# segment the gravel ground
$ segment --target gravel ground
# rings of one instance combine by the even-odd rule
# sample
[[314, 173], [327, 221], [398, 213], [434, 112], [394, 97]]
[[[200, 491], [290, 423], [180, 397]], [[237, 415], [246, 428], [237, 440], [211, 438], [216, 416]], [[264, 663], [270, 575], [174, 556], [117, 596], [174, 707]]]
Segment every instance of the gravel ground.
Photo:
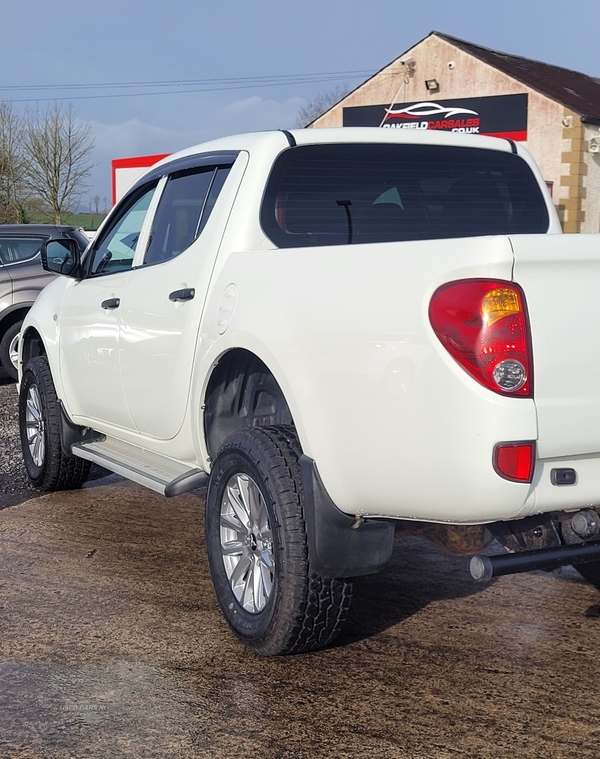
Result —
[[19, 437], [18, 424], [17, 394], [15, 382], [1, 372], [0, 377], [0, 509], [20, 503], [40, 494], [40, 491], [32, 487], [29, 483], [23, 463]]
[[[42, 491], [35, 488], [30, 484], [24, 467], [21, 450], [18, 425], [18, 399], [15, 382], [9, 378], [0, 369], [0, 510], [15, 505], [41, 495]], [[90, 474], [90, 480], [96, 480], [109, 474], [106, 470], [93, 465]]]

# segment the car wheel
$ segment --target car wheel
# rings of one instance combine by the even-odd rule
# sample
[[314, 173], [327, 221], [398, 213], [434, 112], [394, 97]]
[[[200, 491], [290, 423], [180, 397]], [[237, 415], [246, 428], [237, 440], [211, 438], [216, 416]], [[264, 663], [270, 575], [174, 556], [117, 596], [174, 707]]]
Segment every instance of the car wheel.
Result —
[[60, 409], [50, 370], [45, 357], [35, 357], [29, 361], [23, 373], [19, 397], [19, 423], [21, 443], [24, 461], [28, 476], [34, 485], [48, 491], [65, 490], [79, 488], [87, 479], [91, 463], [78, 457], [66, 456], [62, 451], [60, 435]]
[[18, 377], [18, 353], [19, 337], [22, 324], [22, 321], [18, 321], [7, 329], [0, 342], [0, 363], [5, 372], [15, 381]]
[[218, 602], [227, 622], [238, 638], [260, 655], [274, 655], [303, 652], [324, 647], [339, 633], [346, 619], [352, 595], [352, 580], [323, 578], [310, 571], [302, 499], [302, 482], [299, 461], [300, 449], [292, 428], [284, 427], [247, 428], [233, 434], [222, 446], [214, 462], [210, 477], [206, 505], [206, 542], [211, 574]]

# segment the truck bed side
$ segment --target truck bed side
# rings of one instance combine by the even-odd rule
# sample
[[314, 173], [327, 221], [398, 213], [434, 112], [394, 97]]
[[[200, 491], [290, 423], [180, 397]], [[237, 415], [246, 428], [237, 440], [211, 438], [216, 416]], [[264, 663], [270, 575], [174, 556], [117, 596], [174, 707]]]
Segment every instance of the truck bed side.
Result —
[[[496, 442], [537, 439], [536, 409], [533, 400], [502, 397], [483, 388], [459, 367], [437, 340], [427, 318], [430, 295], [444, 282], [466, 278], [512, 279], [513, 251], [506, 236], [432, 241], [244, 252], [231, 255], [211, 288], [202, 330], [210, 345], [202, 362], [213, 361], [230, 348], [243, 347], [256, 353], [275, 374], [292, 412], [304, 452], [313, 459], [334, 502], [347, 513], [455, 521], [488, 521], [519, 516], [529, 494], [529, 486], [503, 480], [492, 470], [492, 452]], [[231, 296], [232, 285], [237, 294], [232, 318], [222, 336], [216, 326], [218, 307], [226, 288]]]

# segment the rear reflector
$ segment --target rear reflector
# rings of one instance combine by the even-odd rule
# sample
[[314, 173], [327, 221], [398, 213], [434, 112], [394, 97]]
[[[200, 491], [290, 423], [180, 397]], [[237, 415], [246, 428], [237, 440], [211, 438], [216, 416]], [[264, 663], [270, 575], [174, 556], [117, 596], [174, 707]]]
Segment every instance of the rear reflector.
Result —
[[493, 461], [495, 472], [505, 479], [517, 482], [530, 483], [533, 477], [535, 458], [535, 442], [522, 442], [518, 443], [504, 443], [496, 445], [494, 449]]

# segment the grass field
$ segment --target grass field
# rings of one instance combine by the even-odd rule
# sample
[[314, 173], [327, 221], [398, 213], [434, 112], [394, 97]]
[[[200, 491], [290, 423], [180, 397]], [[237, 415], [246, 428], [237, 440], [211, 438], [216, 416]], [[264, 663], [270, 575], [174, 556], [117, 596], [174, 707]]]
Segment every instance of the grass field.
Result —
[[[106, 214], [97, 213], [77, 213], [75, 214], [69, 214], [65, 216], [62, 223], [74, 226], [80, 226], [87, 230], [96, 230], [104, 218]], [[31, 214], [29, 219], [30, 223], [51, 223], [50, 219], [42, 214]]]

